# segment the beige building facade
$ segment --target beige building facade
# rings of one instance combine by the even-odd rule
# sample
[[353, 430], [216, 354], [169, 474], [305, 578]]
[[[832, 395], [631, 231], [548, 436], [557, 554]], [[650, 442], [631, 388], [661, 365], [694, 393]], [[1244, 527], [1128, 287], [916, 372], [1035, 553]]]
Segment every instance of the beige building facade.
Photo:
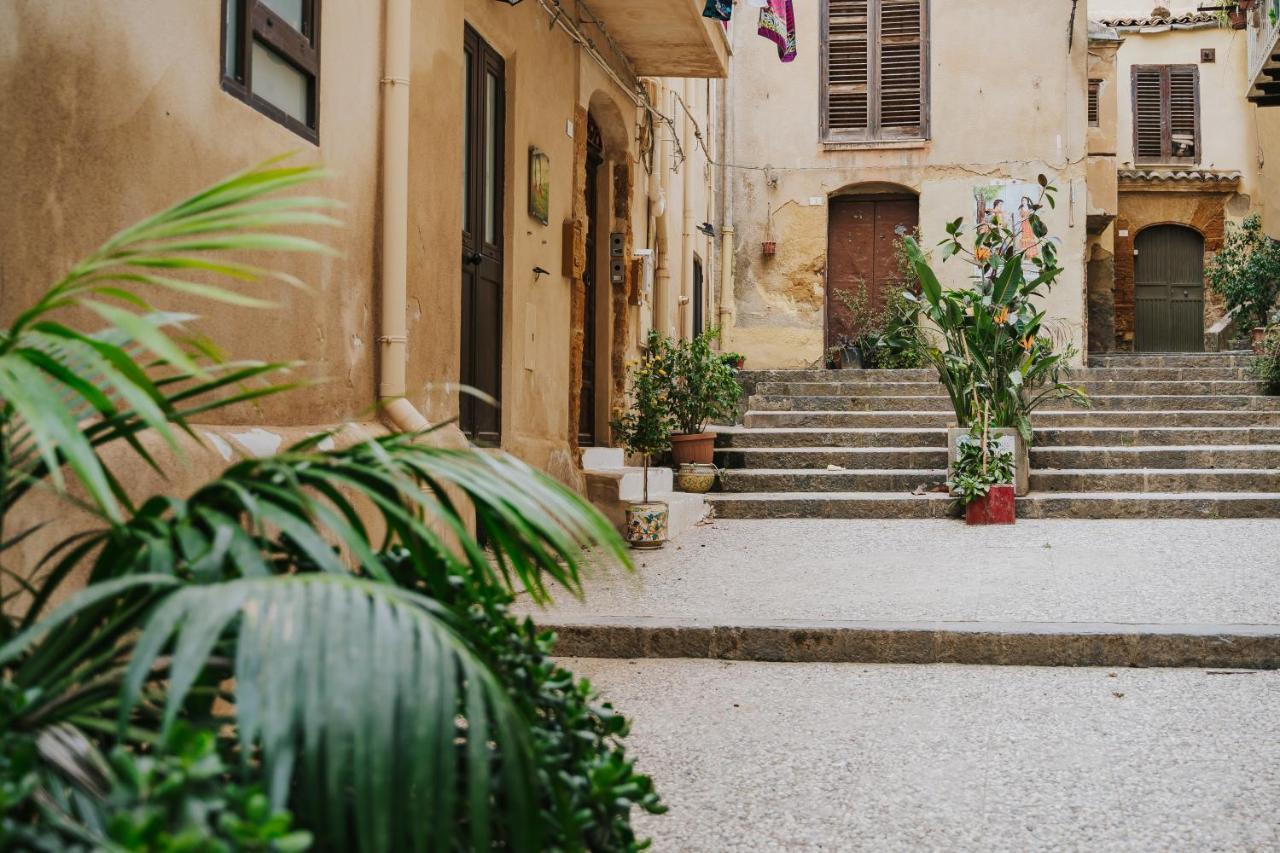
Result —
[[[735, 233], [733, 276], [723, 307], [727, 347], [746, 355], [747, 367], [782, 368], [818, 364], [843, 330], [841, 291], [867, 285], [877, 299], [900, 282], [892, 247], [899, 230], [917, 227], [926, 246], [942, 240], [947, 222], [963, 216], [972, 229], [981, 191], [1011, 196], [1004, 210], [1012, 218], [1023, 196], [1038, 195], [1037, 176], [1044, 174], [1058, 189], [1057, 207], [1044, 213], [1050, 232], [1059, 239], [1064, 275], [1045, 303], [1057, 334], [1083, 352], [1087, 338], [1085, 279], [1087, 222], [1089, 218], [1087, 101], [1089, 37], [1086, 9], [1070, 1], [957, 3], [940, 0], [823, 0], [797, 6], [798, 58], [780, 66], [771, 46], [746, 28], [735, 29], [727, 157], [726, 221]], [[962, 285], [969, 268], [955, 261], [940, 267], [945, 283]]]
[[[235, 0], [177, 3], [15, 0], [0, 7], [0, 125], [7, 129], [0, 160], [7, 201], [0, 236], [0, 316], [7, 319], [113, 232], [233, 172], [283, 153], [333, 170], [318, 192], [342, 202], [343, 227], [316, 234], [339, 251], [335, 258], [284, 256], [254, 259], [302, 278], [311, 290], [271, 289], [281, 308], [263, 313], [206, 304], [163, 306], [202, 314], [197, 326], [237, 357], [302, 362], [308, 389], [229, 414], [208, 429], [235, 451], [248, 452], [346, 421], [373, 421], [379, 400], [398, 429], [459, 420], [440, 436], [499, 445], [566, 482], [582, 487], [578, 447], [609, 442], [608, 421], [624, 390], [625, 366], [650, 326], [686, 336], [712, 324], [719, 273], [713, 171], [729, 45], [722, 26], [704, 18], [696, 0], [657, 0], [641, 15], [625, 0], [499, 2], [495, 0], [395, 0], [360, 4], [331, 0]], [[500, 402], [495, 408], [460, 393], [459, 384], [476, 386]], [[207, 477], [198, 464], [180, 478]]]

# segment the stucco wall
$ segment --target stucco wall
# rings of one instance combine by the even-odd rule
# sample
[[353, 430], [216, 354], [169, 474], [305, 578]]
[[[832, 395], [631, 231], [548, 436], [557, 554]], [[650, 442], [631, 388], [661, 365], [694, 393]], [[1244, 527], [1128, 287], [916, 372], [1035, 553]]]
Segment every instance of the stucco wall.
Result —
[[318, 234], [341, 253], [340, 257], [254, 256], [262, 266], [289, 270], [311, 286], [308, 293], [278, 283], [258, 285], [256, 291], [280, 302], [278, 311], [254, 311], [166, 297], [157, 301], [162, 307], [202, 314], [198, 327], [236, 357], [307, 362], [299, 378], [322, 380], [306, 391], [218, 415], [237, 422], [288, 425], [333, 423], [358, 416], [373, 403], [375, 343], [373, 295], [381, 21], [354, 4], [327, 4], [322, 28], [324, 76], [320, 97], [321, 132], [318, 148], [220, 89], [220, 3], [181, 3], [12, 0], [0, 5], [0, 127], [5, 128], [0, 163], [5, 195], [0, 241], [0, 318], [9, 318], [112, 233], [236, 171], [276, 155], [297, 150], [297, 162], [329, 164], [338, 173], [315, 189], [344, 203], [343, 228]]
[[1265, 165], [1262, 175], [1260, 192], [1264, 209], [1264, 223], [1269, 234], [1280, 240], [1280, 107], [1269, 107], [1254, 110], [1258, 126], [1258, 137]]
[[[940, 240], [947, 220], [974, 216], [974, 188], [998, 180], [1034, 181], [1043, 172], [1059, 187], [1059, 205], [1044, 216], [1052, 233], [1063, 240], [1060, 256], [1066, 272], [1044, 304], [1051, 318], [1067, 325], [1077, 347], [1083, 349], [1085, 330], [1084, 294], [1087, 15], [1082, 7], [1076, 16], [1073, 49], [1067, 50], [1072, 0], [1043, 0], [1034, 4], [1010, 0], [977, 3], [931, 2], [931, 140], [922, 145], [854, 149], [823, 146], [819, 134], [819, 15], [816, 3], [798, 8], [798, 58], [790, 65], [779, 65], [774, 47], [747, 27], [734, 27], [731, 172], [734, 189], [732, 221], [737, 233], [733, 329], [726, 346], [746, 354], [751, 367], [792, 367], [819, 361], [823, 349], [827, 199], [866, 183], [891, 184], [920, 194], [920, 228], [926, 243]], [[970, 268], [954, 261], [939, 269], [946, 284], [964, 285]], [[771, 209], [778, 255], [766, 260], [760, 251]], [[992, 25], [999, 21], [999, 38], [992, 39]]]

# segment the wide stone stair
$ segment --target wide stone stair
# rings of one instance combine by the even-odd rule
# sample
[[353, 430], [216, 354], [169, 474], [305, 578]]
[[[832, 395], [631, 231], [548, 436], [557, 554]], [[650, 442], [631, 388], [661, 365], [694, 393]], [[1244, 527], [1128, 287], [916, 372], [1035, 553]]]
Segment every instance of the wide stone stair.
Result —
[[[1020, 518], [1280, 518], [1280, 398], [1263, 396], [1248, 374], [1248, 352], [1094, 356], [1068, 380], [1086, 390], [1094, 404], [1088, 410], [1053, 401], [1036, 414], [1030, 494], [1017, 501]], [[918, 494], [946, 479], [946, 428], [955, 423], [948, 399], [932, 369], [899, 371], [761, 370], [742, 374], [748, 402], [741, 426], [719, 428], [717, 462], [722, 469], [718, 494], [710, 495], [717, 517], [727, 519], [794, 518], [926, 518], [946, 515], [951, 501], [945, 493]]]

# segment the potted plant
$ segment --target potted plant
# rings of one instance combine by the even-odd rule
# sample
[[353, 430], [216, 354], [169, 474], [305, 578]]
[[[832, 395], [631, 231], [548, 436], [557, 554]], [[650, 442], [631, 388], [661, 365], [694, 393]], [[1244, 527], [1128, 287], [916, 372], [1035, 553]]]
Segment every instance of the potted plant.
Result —
[[649, 496], [649, 470], [653, 454], [662, 452], [668, 446], [673, 426], [668, 404], [670, 384], [666, 369], [668, 361], [667, 342], [659, 332], [650, 331], [645, 356], [631, 369], [629, 407], [619, 412], [611, 423], [616, 438], [627, 451], [641, 456], [643, 468], [642, 503], [629, 505], [625, 511], [626, 539], [633, 548], [659, 548], [666, 542], [669, 523], [669, 508], [665, 502], [651, 502]]
[[1016, 519], [1016, 506], [1014, 480], [1014, 458], [1012, 453], [1002, 448], [998, 439], [991, 435], [990, 425], [970, 431], [959, 447], [959, 458], [947, 484], [959, 507], [964, 510], [966, 523], [971, 525], [1014, 524]]
[[842, 349], [838, 346], [832, 346], [827, 348], [824, 354], [824, 364], [827, 369], [837, 370], [841, 368], [842, 364]]
[[1029, 449], [1032, 438], [1032, 414], [1050, 400], [1090, 404], [1084, 392], [1062, 381], [1075, 349], [1070, 346], [1058, 350], [1043, 329], [1043, 314], [1035, 304], [1064, 272], [1057, 262], [1055, 246], [1038, 214], [1042, 201], [1052, 198], [1053, 189], [1042, 175], [1040, 200], [1027, 202], [1027, 221], [1017, 234], [998, 219], [980, 223], [972, 247], [965, 244], [962, 218], [947, 224], [948, 237], [942, 244], [944, 259], [961, 255], [975, 268], [970, 288], [944, 290], [924, 251], [912, 236], [903, 240], [914, 272], [921, 285], [920, 296], [907, 292], [906, 299], [920, 302], [921, 312], [933, 325], [941, 345], [931, 339], [923, 349], [948, 394], [958, 421], [950, 442], [953, 458], [958, 452], [956, 441], [977, 426], [1014, 436], [1016, 483], [1019, 495], [1029, 491]]
[[840, 334], [836, 339], [837, 343], [835, 349], [839, 352], [840, 368], [845, 369], [862, 369], [864, 365], [862, 353], [857, 340]]
[[1268, 236], [1263, 230], [1261, 217], [1253, 213], [1239, 225], [1230, 225], [1222, 248], [1215, 253], [1206, 267], [1205, 275], [1211, 289], [1223, 297], [1228, 310], [1236, 310], [1239, 328], [1251, 330], [1254, 350], [1261, 346], [1270, 312], [1280, 294], [1280, 242]]
[[709, 421], [728, 418], [736, 414], [742, 390], [733, 370], [712, 348], [712, 342], [719, 337], [719, 329], [711, 329], [688, 341], [667, 342], [664, 369], [670, 380], [669, 392], [666, 397], [675, 431], [670, 438], [673, 461], [677, 466], [688, 463], [712, 464], [714, 456], [715, 434], [705, 430]]
[[715, 464], [685, 463], [679, 466], [674, 476], [675, 486], [679, 491], [698, 494], [705, 494], [711, 491], [715, 483], [717, 472]]
[[720, 356], [728, 365], [736, 370], [740, 370], [744, 369], [745, 361], [745, 356], [739, 353], [733, 352], [724, 353]]

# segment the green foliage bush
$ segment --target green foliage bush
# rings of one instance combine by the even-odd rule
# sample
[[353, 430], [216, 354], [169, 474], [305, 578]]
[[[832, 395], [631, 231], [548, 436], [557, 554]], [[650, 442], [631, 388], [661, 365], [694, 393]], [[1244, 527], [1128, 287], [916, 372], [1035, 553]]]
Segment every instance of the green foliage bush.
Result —
[[999, 439], [979, 428], [975, 428], [957, 444], [957, 458], [950, 478], [947, 484], [951, 493], [957, 498], [956, 505], [962, 508], [988, 495], [992, 486], [1013, 484], [1014, 480], [1014, 454], [1001, 448]]
[[1280, 396], [1280, 327], [1273, 327], [1268, 330], [1261, 347], [1261, 351], [1255, 355], [1250, 366], [1251, 375], [1261, 383], [1266, 394], [1274, 396]]
[[719, 338], [720, 330], [712, 328], [689, 340], [666, 340], [663, 349], [665, 356], [664, 373], [670, 377], [670, 385], [666, 400], [677, 434], [695, 434], [704, 432], [709, 421], [731, 418], [736, 414], [742, 390], [735, 371], [720, 354], [713, 351], [712, 344]]
[[1206, 267], [1205, 274], [1210, 287], [1223, 298], [1229, 310], [1238, 310], [1238, 325], [1244, 329], [1266, 326], [1271, 312], [1280, 294], [1280, 242], [1268, 236], [1263, 230], [1261, 216], [1253, 213], [1238, 226], [1230, 223], [1223, 247], [1211, 258]]

